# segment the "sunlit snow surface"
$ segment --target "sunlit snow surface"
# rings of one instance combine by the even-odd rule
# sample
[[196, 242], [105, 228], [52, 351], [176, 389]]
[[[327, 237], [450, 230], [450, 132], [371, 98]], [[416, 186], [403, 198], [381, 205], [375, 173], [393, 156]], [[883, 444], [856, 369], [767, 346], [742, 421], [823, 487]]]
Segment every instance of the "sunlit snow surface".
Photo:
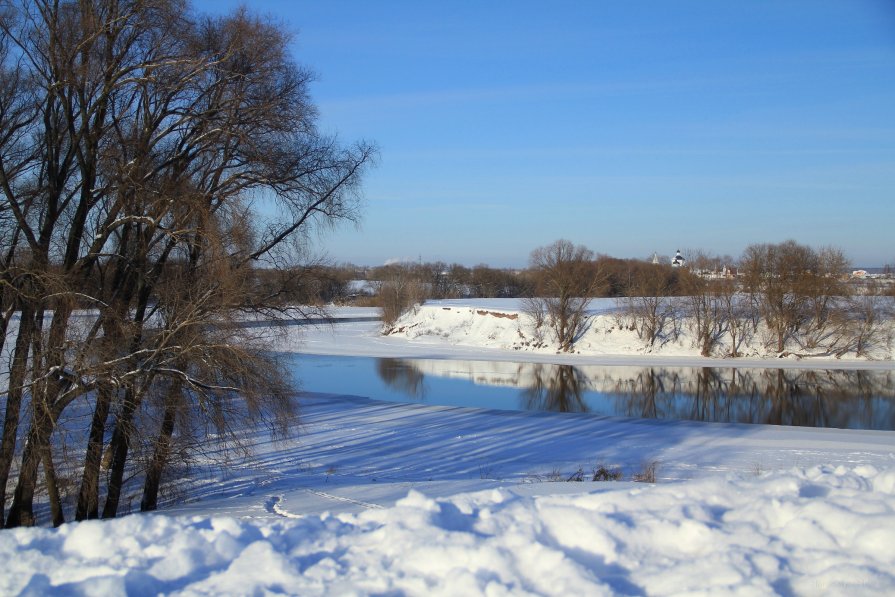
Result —
[[[895, 594], [895, 433], [643, 420], [572, 414], [513, 412], [379, 402], [355, 397], [314, 394], [301, 398], [302, 424], [294, 437], [273, 442], [264, 430], [246, 430], [246, 439], [256, 447], [253, 456], [223, 472], [210, 463], [179, 484], [187, 500], [153, 515], [35, 529], [0, 531], [0, 594], [63, 595], [245, 594], [572, 595], [629, 594], [842, 595]], [[317, 353], [494, 358], [500, 351], [433, 341], [427, 344], [376, 336], [376, 324], [358, 323], [304, 331], [302, 341]], [[599, 464], [622, 468], [627, 478], [650, 460], [659, 462], [658, 483], [564, 481], [580, 467], [586, 474]], [[506, 359], [545, 357], [505, 351]]]
[[895, 472], [866, 467], [851, 469], [822, 467], [782, 472], [751, 479], [708, 478], [691, 482], [631, 487], [608, 491], [603, 487], [584, 493], [530, 496], [510, 489], [494, 489], [433, 500], [415, 489], [389, 508], [342, 514], [260, 520], [219, 517], [212, 512], [196, 517], [131, 516], [112, 522], [92, 522], [67, 525], [58, 530], [36, 529], [3, 532], [0, 542], [0, 557], [5, 563], [0, 594], [49, 594], [253, 594], [278, 593], [305, 595], [360, 594], [466, 595], [543, 594], [570, 595], [631, 594], [805, 594], [890, 594], [894, 587]]

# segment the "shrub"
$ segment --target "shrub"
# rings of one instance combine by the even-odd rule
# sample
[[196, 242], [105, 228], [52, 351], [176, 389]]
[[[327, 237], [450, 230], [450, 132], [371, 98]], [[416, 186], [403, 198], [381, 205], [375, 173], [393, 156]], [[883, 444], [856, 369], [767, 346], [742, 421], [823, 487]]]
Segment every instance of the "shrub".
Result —
[[391, 277], [382, 281], [378, 297], [378, 304], [382, 311], [382, 320], [386, 329], [391, 328], [400, 317], [416, 305], [424, 302], [427, 297], [426, 286], [406, 268], [396, 268], [393, 272]]
[[632, 475], [631, 480], [637, 482], [656, 483], [657, 477], [657, 473], [659, 462], [655, 460], [643, 463], [641, 470]]
[[592, 481], [618, 481], [622, 480], [623, 476], [621, 469], [617, 468], [610, 469], [605, 464], [600, 464], [594, 471]]

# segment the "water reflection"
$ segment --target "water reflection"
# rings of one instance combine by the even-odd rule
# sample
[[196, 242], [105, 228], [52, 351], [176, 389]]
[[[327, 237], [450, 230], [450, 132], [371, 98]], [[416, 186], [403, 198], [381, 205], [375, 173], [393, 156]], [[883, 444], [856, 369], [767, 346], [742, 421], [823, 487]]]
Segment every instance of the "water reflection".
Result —
[[699, 368], [689, 371], [648, 368], [632, 378], [616, 380], [617, 414], [642, 417], [684, 419], [700, 421], [752, 423], [803, 426], [875, 429], [895, 429], [895, 415], [892, 372], [824, 370], [748, 369]]
[[[424, 379], [459, 378], [476, 384], [518, 388], [521, 409], [563, 412], [588, 412], [631, 417], [823, 427], [895, 430], [895, 382], [892, 371], [713, 368], [610, 367], [468, 361], [441, 361], [414, 359], [379, 359], [376, 370], [384, 383], [407, 396], [419, 399], [426, 395]], [[508, 408], [488, 403], [485, 407]]]
[[408, 396], [415, 398], [425, 398], [424, 374], [409, 360], [389, 358], [378, 358], [376, 365], [376, 369], [380, 378], [387, 386]]
[[588, 412], [589, 408], [584, 399], [584, 393], [588, 387], [588, 380], [586, 376], [579, 368], [568, 365], [549, 365], [537, 364], [533, 368], [531, 385], [522, 390], [523, 399], [527, 409], [560, 412]]

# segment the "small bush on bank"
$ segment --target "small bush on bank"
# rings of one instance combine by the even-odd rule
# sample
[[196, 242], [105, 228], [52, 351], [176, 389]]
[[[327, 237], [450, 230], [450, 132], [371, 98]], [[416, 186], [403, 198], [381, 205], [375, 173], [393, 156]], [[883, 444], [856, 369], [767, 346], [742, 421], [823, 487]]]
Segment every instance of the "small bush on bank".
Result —
[[621, 469], [616, 467], [611, 469], [604, 464], [600, 464], [598, 467], [594, 469], [592, 481], [621, 481], [623, 478], [623, 473]]
[[633, 474], [630, 480], [637, 482], [656, 483], [659, 463], [655, 460], [651, 461], [645, 462], [640, 471]]

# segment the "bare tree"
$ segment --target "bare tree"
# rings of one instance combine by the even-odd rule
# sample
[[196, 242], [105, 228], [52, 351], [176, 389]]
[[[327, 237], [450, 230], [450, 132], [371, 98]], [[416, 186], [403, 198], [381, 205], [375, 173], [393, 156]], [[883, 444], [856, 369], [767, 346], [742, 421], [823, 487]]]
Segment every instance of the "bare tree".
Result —
[[810, 317], [808, 290], [813, 281], [817, 255], [810, 248], [790, 241], [778, 244], [750, 245], [745, 251], [741, 263], [745, 282], [752, 295], [757, 298], [761, 314], [771, 333], [776, 352], [784, 352], [787, 340], [791, 338], [803, 327]]
[[747, 296], [742, 294], [736, 280], [728, 279], [719, 281], [715, 285], [716, 296], [723, 310], [723, 317], [726, 321], [728, 334], [730, 341], [730, 346], [727, 356], [736, 357], [740, 356], [740, 348], [751, 339], [754, 330], [753, 303]]
[[671, 337], [676, 337], [680, 330], [681, 316], [678, 303], [673, 296], [679, 291], [678, 272], [669, 265], [663, 264], [644, 264], [633, 270], [623, 303], [627, 314], [639, 336], [651, 349], [658, 341], [661, 345]]
[[779, 244], [752, 245], [747, 248], [741, 263], [746, 286], [770, 332], [770, 340], [777, 351], [783, 353], [789, 340], [803, 348], [822, 348], [831, 353], [841, 352], [843, 346], [849, 343], [849, 290], [842, 280], [849, 263], [838, 249], [828, 247], [818, 251], [790, 240]]
[[[20, 219], [33, 217], [31, 207], [34, 200], [31, 179], [36, 166], [37, 144], [32, 136], [39, 111], [31, 96], [34, 90], [34, 85], [23, 66], [15, 57], [15, 43], [0, 31], [0, 358], [10, 363], [8, 385], [5, 391], [5, 404], [2, 434], [0, 441], [0, 524], [4, 518], [6, 499], [6, 486], [15, 452], [20, 418], [24, 395], [23, 387], [27, 373], [27, 360], [30, 349], [33, 301], [24, 300], [32, 297], [34, 282], [27, 269], [29, 246], [18, 223]], [[6, 346], [7, 333], [11, 331], [9, 326], [17, 309], [20, 313], [20, 321], [13, 346]], [[15, 26], [14, 15], [3, 13], [0, 17], [0, 28], [4, 29]], [[14, 206], [11, 199], [17, 199], [18, 203]]]
[[882, 295], [871, 289], [867, 292], [851, 296], [846, 309], [847, 315], [844, 325], [844, 341], [839, 348], [839, 354], [843, 354], [849, 350], [853, 350], [857, 356], [865, 356], [877, 343], [889, 343], [892, 339], [886, 336], [886, 329], [883, 323], [892, 317], [892, 299]]
[[802, 344], [809, 348], [827, 345], [832, 350], [836, 350], [836, 345], [842, 343], [838, 337], [849, 336], [847, 329], [850, 316], [850, 305], [847, 299], [851, 291], [844, 278], [850, 265], [841, 250], [833, 247], [825, 247], [816, 252], [816, 264], [810, 284], [806, 288], [807, 300], [810, 317], [800, 340]]
[[570, 352], [577, 340], [586, 329], [588, 307], [592, 298], [598, 295], [605, 283], [605, 277], [595, 265], [593, 252], [581, 245], [576, 245], [566, 240], [559, 240], [548, 246], [535, 249], [530, 256], [530, 265], [534, 278], [533, 297], [528, 301], [529, 309], [536, 314], [536, 320], [545, 320], [550, 327], [562, 352]]
[[693, 275], [688, 285], [688, 290], [684, 299], [690, 326], [694, 334], [694, 341], [699, 348], [701, 356], [710, 356], [715, 348], [727, 333], [729, 328], [724, 299], [720, 294], [725, 288]]
[[731, 264], [731, 258], [712, 256], [697, 250], [688, 253], [688, 271], [682, 282], [683, 301], [696, 346], [700, 349], [701, 356], [710, 356], [719, 344], [728, 336], [731, 341], [731, 356], [736, 356], [739, 345], [743, 341], [742, 320], [737, 307], [737, 285], [727, 274], [727, 266]]
[[[278, 268], [290, 263], [311, 229], [357, 216], [359, 178], [375, 153], [367, 143], [345, 148], [317, 132], [306, 88], [311, 76], [288, 57], [288, 38], [281, 27], [240, 10], [223, 18], [197, 17], [179, 0], [93, 0], [78, 3], [26, 0], [7, 6], [1, 18], [4, 77], [10, 83], [0, 95], [0, 226], [13, 231], [0, 274], [4, 314], [13, 300], [21, 316], [12, 358], [0, 463], [0, 496], [5, 489], [18, 438], [24, 437], [16, 486], [6, 526], [34, 524], [33, 504], [41, 469], [55, 524], [65, 519], [56, 478], [52, 439], [58, 420], [72, 401], [84, 395], [94, 404], [76, 513], [78, 519], [99, 516], [100, 463], [106, 438], [111, 431], [104, 517], [117, 514], [131, 445], [139, 439], [138, 415], [158, 409], [161, 425], [156, 433], [145, 499], [153, 507], [178, 418], [185, 411], [227, 426], [218, 406], [238, 395], [250, 412], [262, 411], [251, 403], [284, 404], [288, 397], [265, 356], [231, 323], [236, 314], [277, 308], [269, 291], [257, 293], [251, 283], [255, 263]], [[72, 312], [83, 305], [96, 309], [99, 316], [85, 328], [73, 324]], [[261, 218], [245, 199], [262, 195], [271, 206]], [[19, 412], [26, 396], [31, 409], [27, 417]], [[28, 428], [22, 437], [17, 426], [24, 420]], [[15, 54], [15, 70], [6, 58]]]
[[399, 263], [389, 265], [379, 269], [377, 276], [380, 283], [378, 297], [378, 304], [382, 311], [383, 333], [389, 333], [398, 319], [414, 306], [423, 303], [430, 294], [431, 286], [426, 280], [425, 273], [412, 264]]

